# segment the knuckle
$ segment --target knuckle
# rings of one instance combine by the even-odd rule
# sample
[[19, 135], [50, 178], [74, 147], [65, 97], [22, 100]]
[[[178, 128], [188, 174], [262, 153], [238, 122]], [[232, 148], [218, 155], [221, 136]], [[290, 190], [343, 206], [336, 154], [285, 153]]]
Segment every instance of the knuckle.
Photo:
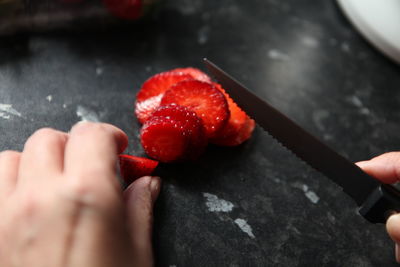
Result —
[[26, 193], [21, 196], [21, 200], [18, 206], [17, 213], [16, 211], [17, 217], [17, 219], [21, 219], [25, 221], [31, 221], [33, 220], [35, 216], [37, 216], [41, 209], [41, 203], [37, 196], [30, 193]]
[[111, 179], [107, 179], [104, 177], [114, 177], [116, 176], [115, 172], [114, 165], [110, 165], [109, 163], [97, 162], [91, 162], [90, 166], [87, 166], [79, 171], [76, 178], [83, 183], [91, 184], [95, 182], [97, 182], [97, 183], [93, 185], [96, 189], [100, 184], [106, 183]]
[[52, 135], [56, 133], [56, 130], [49, 128], [43, 128], [36, 130], [34, 134], [32, 135], [35, 137], [47, 137]]
[[90, 203], [93, 202], [94, 197], [95, 198], [93, 189], [92, 189], [91, 185], [85, 182], [79, 182], [75, 181], [67, 184], [66, 190], [67, 192], [67, 197], [74, 202]]
[[0, 161], [12, 161], [18, 159], [18, 158], [20, 154], [19, 152], [10, 150], [6, 150], [1, 152], [0, 153]]
[[32, 135], [32, 136], [27, 139], [26, 145], [34, 144], [42, 142], [48, 142], [52, 144], [56, 144], [64, 141], [66, 136], [62, 133], [56, 130], [49, 128], [42, 128], [38, 130]]
[[94, 133], [103, 132], [105, 129], [104, 125], [100, 123], [88, 122], [80, 122], [73, 127], [72, 132], [81, 135], [90, 134]]
[[104, 140], [109, 139], [114, 133], [116, 128], [115, 127], [111, 125], [106, 123], [90, 122], [80, 122], [75, 125], [71, 130], [71, 135], [76, 135], [80, 137], [89, 138], [100, 138]]
[[[78, 207], [84, 208], [99, 209], [105, 209], [112, 208], [116, 201], [119, 197], [117, 191], [110, 187], [101, 183], [97, 183], [91, 179], [89, 180], [85, 174], [81, 174], [79, 178], [72, 179], [64, 186], [63, 191], [63, 198]], [[96, 172], [94, 172], [90, 175], [92, 175]]]

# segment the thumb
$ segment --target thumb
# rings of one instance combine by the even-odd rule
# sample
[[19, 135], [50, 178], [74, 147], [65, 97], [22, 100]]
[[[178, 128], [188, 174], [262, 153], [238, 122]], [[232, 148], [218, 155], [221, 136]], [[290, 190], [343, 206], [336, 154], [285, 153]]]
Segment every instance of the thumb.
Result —
[[392, 184], [400, 180], [400, 152], [388, 152], [372, 159], [367, 161], [363, 161], [355, 163], [367, 173], [372, 176], [384, 183]]
[[387, 219], [386, 228], [388, 233], [392, 239], [396, 244], [396, 258], [397, 262], [400, 262], [400, 214], [397, 214], [390, 216], [388, 220]]
[[128, 228], [130, 232], [132, 245], [133, 249], [132, 253], [135, 264], [135, 266], [147, 267], [148, 266], [153, 266], [153, 259], [152, 242], [151, 244], [152, 236], [153, 210], [154, 203], [158, 196], [160, 189], [161, 181], [159, 177], [155, 177], [145, 176], [135, 181], [125, 190], [124, 195], [126, 205], [128, 222]]

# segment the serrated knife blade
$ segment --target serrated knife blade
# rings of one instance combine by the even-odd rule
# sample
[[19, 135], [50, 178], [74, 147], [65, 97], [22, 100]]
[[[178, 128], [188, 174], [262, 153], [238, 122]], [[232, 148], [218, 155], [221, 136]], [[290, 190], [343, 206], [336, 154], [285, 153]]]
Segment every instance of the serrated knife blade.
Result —
[[345, 158], [308, 132], [282, 113], [260, 98], [253, 93], [243, 85], [206, 58], [204, 62], [210, 72], [217, 80], [239, 106], [265, 130], [300, 158], [341, 187], [345, 193], [349, 195], [356, 203], [360, 207], [359, 213], [372, 223], [385, 223], [388, 216], [394, 212], [400, 212], [400, 193], [394, 186], [383, 184], [370, 176], [363, 171], [356, 165]]

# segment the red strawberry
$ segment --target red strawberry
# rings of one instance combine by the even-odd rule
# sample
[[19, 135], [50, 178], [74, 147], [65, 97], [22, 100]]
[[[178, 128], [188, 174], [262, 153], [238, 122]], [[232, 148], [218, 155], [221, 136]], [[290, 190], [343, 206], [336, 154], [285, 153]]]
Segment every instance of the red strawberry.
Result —
[[164, 94], [160, 94], [155, 96], [154, 96], [147, 99], [143, 101], [137, 101], [135, 105], [135, 114], [139, 121], [139, 122], [143, 124], [146, 120], [148, 120], [153, 112], [159, 107], [161, 99], [163, 95]]
[[213, 137], [215, 133], [222, 129], [229, 118], [229, 111], [227, 101], [223, 93], [212, 84], [196, 80], [187, 80], [177, 83], [165, 92], [160, 105], [165, 105], [175, 103], [182, 106], [185, 106], [194, 111], [203, 121], [206, 132], [206, 136], [209, 138]]
[[135, 113], [139, 121], [143, 123], [147, 120], [155, 109], [159, 106], [161, 98], [166, 90], [176, 83], [188, 79], [192, 79], [192, 76], [188, 74], [176, 72], [162, 72], [151, 77], [145, 82], [140, 90], [137, 95], [136, 100], [135, 109]]
[[185, 129], [183, 123], [166, 117], [152, 117], [146, 121], [141, 130], [141, 143], [148, 156], [157, 160], [164, 162], [173, 162], [182, 160], [186, 153], [190, 141], [190, 135], [189, 131]]
[[205, 134], [205, 130], [202, 121], [196, 114], [196, 113], [190, 110], [186, 107], [175, 104], [171, 104], [166, 106], [161, 106], [152, 114], [152, 120], [154, 117], [171, 119], [182, 123], [184, 130], [188, 131], [189, 137], [187, 151], [184, 159], [192, 160], [198, 158], [204, 151], [208, 141]]
[[178, 68], [171, 70], [171, 72], [175, 72], [187, 74], [191, 75], [194, 79], [206, 82], [211, 82], [211, 78], [205, 73], [198, 69], [196, 68], [189, 67], [185, 68]]
[[[214, 84], [217, 88], [222, 91], [226, 98], [228, 102], [230, 113], [230, 117], [228, 123], [218, 132], [214, 138], [209, 141], [212, 143], [222, 145], [228, 145], [232, 146], [234, 145], [238, 145], [246, 140], [243, 137], [247, 135], [240, 132], [246, 127], [244, 126], [250, 119], [244, 111], [243, 112], [220, 85], [214, 82]], [[251, 131], [249, 136], [250, 138]]]
[[122, 177], [127, 184], [131, 183], [135, 180], [143, 176], [151, 175], [154, 170], [158, 166], [158, 162], [153, 160], [141, 157], [134, 156], [123, 154], [119, 155], [120, 172]]
[[228, 135], [226, 136], [221, 136], [211, 140], [209, 141], [215, 144], [223, 146], [236, 146], [241, 144], [250, 138], [255, 127], [255, 121], [250, 118], [247, 115], [245, 122], [235, 134]]
[[114, 15], [120, 18], [130, 20], [134, 19], [138, 19], [142, 14], [143, 0], [103, 0], [103, 2], [107, 9]]
[[173, 85], [179, 82], [184, 80], [193, 79], [191, 75], [183, 73], [166, 71], [156, 74], [145, 81], [137, 95], [137, 101], [143, 101], [148, 99], [148, 98], [156, 96], [163, 93], [167, 90]]

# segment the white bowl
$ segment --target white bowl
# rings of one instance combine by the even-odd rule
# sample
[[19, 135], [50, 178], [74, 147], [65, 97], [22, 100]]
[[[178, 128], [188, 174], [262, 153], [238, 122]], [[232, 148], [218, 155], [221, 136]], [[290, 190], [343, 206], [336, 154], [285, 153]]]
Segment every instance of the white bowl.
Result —
[[400, 0], [337, 0], [340, 6], [350, 21], [366, 39], [387, 56], [400, 64]]

